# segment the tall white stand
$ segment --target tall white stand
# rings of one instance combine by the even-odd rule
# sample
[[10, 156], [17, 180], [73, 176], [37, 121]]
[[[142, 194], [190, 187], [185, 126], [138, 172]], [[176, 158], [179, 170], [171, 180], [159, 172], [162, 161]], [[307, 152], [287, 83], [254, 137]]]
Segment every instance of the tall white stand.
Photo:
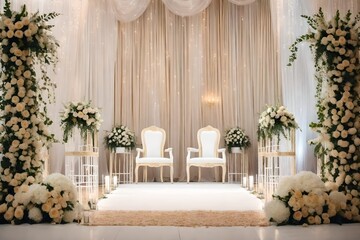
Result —
[[[110, 178], [113, 179], [116, 175], [117, 179], [117, 183], [115, 184], [119, 184], [123, 183], [126, 184], [133, 183], [134, 179], [134, 161], [132, 151], [126, 149], [122, 147], [117, 147], [114, 152], [110, 152]], [[112, 180], [112, 184], [114, 185], [114, 183]], [[117, 186], [112, 186], [115, 187]]]
[[95, 207], [98, 199], [98, 192], [99, 184], [98, 180], [99, 170], [98, 168], [99, 164], [99, 154], [98, 149], [97, 134], [93, 136], [89, 133], [87, 134], [86, 139], [81, 139], [80, 135], [78, 130], [74, 132], [73, 136], [65, 146], [65, 175], [69, 177], [73, 182], [77, 189], [79, 202], [87, 207], [88, 203], [92, 208]]
[[286, 138], [281, 137], [279, 140], [277, 137], [271, 139], [261, 140], [258, 144], [258, 170], [257, 189], [258, 193], [263, 193], [266, 201], [271, 199], [277, 187], [280, 177], [286, 175], [296, 175], [295, 131], [296, 130], [291, 130]]
[[228, 182], [231, 183], [239, 183], [244, 187], [248, 187], [248, 181], [249, 183], [248, 176], [248, 161], [247, 154], [243, 151], [245, 150], [240, 150], [240, 148], [232, 148], [231, 151], [230, 156], [227, 167], [228, 173]]

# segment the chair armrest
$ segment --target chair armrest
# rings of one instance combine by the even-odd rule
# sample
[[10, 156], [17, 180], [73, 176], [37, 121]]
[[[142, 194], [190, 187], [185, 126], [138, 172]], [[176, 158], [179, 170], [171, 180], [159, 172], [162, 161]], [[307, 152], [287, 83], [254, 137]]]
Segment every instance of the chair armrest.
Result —
[[172, 148], [168, 148], [164, 150], [164, 152], [168, 152], [169, 154], [170, 159], [173, 160], [173, 157]]
[[168, 148], [163, 151], [165, 152], [171, 152], [172, 150], [172, 148]]
[[199, 149], [188, 147], [187, 150], [189, 152], [199, 152]]
[[189, 160], [191, 157], [191, 152], [196, 152], [194, 153], [199, 152], [199, 149], [188, 147], [187, 150], [188, 154], [187, 152], [187, 158], [185, 159]]
[[136, 157], [137, 159], [140, 158], [140, 153], [144, 152], [144, 150], [140, 148], [136, 148], [137, 153]]
[[218, 153], [221, 153], [222, 155], [222, 160], [223, 158], [226, 162], [226, 149], [224, 148], [220, 148], [219, 150], [218, 148]]

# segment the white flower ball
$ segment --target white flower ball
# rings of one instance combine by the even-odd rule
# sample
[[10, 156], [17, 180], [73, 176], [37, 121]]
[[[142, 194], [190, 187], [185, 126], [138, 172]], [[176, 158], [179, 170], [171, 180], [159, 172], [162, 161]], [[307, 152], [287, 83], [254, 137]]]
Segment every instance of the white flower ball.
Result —
[[43, 218], [42, 213], [40, 209], [36, 207], [34, 207], [29, 210], [28, 215], [29, 219], [30, 219], [38, 223], [42, 221]]
[[282, 223], [287, 221], [289, 219], [290, 215], [289, 207], [288, 209], [283, 202], [277, 199], [274, 199], [265, 205], [265, 213], [268, 219], [272, 219], [274, 221], [278, 223]]

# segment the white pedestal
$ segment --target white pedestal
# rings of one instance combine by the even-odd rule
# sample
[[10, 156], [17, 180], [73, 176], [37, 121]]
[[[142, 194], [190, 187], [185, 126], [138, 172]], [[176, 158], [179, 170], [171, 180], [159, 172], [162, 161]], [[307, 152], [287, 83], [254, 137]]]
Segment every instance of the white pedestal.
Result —
[[227, 166], [228, 178], [228, 182], [231, 183], [240, 183], [242, 187], [248, 187], [248, 160], [247, 156], [244, 152], [244, 151], [239, 149], [238, 151], [237, 149], [233, 151], [230, 154], [229, 160]]
[[[99, 156], [98, 147], [96, 146], [97, 140], [90, 136], [90, 133], [86, 140], [80, 139], [77, 131], [75, 131], [72, 140], [67, 143], [65, 147], [65, 175], [71, 179], [75, 185], [78, 193], [78, 198], [80, 203], [88, 207], [89, 201], [93, 207], [96, 206], [98, 198], [99, 179], [98, 181], [99, 171], [98, 167], [99, 165]], [[75, 145], [75, 143], [80, 143], [80, 145]], [[97, 135], [93, 137], [97, 139]]]
[[[115, 148], [115, 152], [110, 153], [110, 176], [112, 180], [116, 175], [117, 179], [117, 184], [122, 184], [120, 183], [128, 184], [133, 183], [134, 179], [134, 161], [132, 151], [126, 149], [121, 147]], [[113, 185], [113, 181], [111, 181]], [[115, 187], [117, 186], [112, 186]]]
[[264, 194], [265, 200], [271, 200], [273, 195], [276, 190], [279, 180], [281, 176], [290, 175], [296, 175], [296, 168], [295, 139], [295, 130], [291, 130], [287, 138], [281, 137], [279, 141], [276, 137], [258, 142], [258, 165], [257, 188], [257, 192]]

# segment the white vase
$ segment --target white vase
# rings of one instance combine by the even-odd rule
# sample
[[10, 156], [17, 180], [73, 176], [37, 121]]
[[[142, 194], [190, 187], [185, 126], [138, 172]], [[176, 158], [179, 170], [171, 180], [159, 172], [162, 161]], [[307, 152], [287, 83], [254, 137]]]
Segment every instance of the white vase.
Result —
[[240, 153], [241, 151], [240, 147], [231, 147], [231, 153]]
[[118, 153], [125, 153], [126, 152], [126, 148], [124, 147], [116, 147], [115, 152]]

